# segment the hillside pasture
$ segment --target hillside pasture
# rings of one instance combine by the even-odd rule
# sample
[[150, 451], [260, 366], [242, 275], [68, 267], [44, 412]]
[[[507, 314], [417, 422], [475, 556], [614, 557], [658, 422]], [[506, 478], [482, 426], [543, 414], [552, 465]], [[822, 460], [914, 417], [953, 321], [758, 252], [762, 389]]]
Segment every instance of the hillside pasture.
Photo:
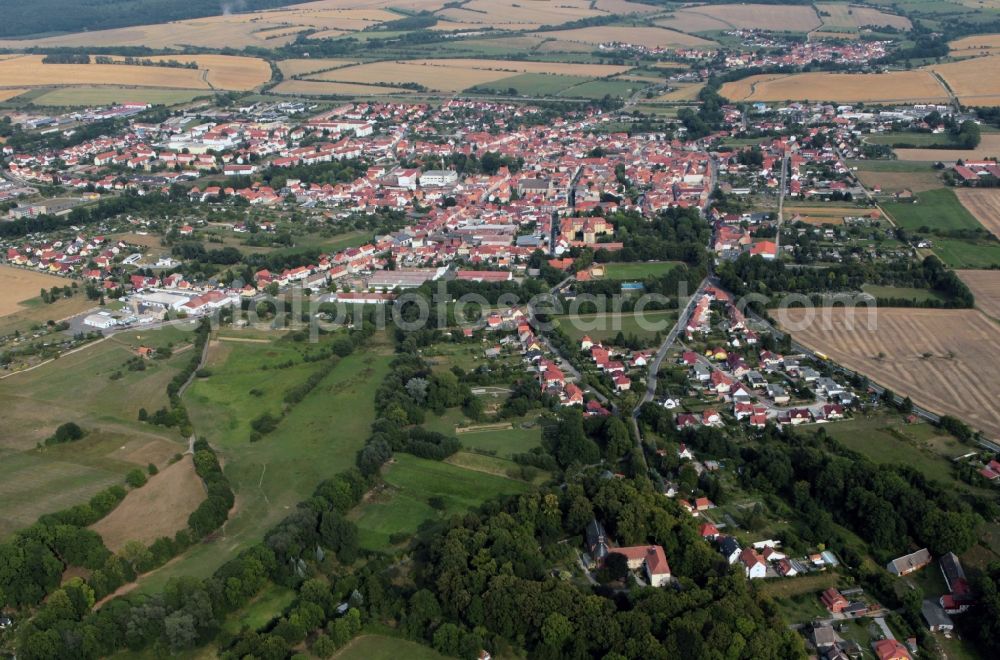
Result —
[[958, 270], [958, 275], [974, 294], [977, 307], [985, 313], [995, 319], [1000, 320], [1000, 271], [996, 270]]
[[823, 29], [847, 29], [854, 30], [867, 26], [887, 26], [902, 30], [908, 30], [912, 28], [910, 20], [905, 17], [887, 13], [874, 8], [846, 3], [822, 3], [815, 5], [820, 14]]
[[657, 24], [686, 32], [698, 32], [719, 30], [746, 29], [798, 32], [808, 32], [821, 26], [822, 22], [813, 7], [804, 5], [732, 4], [723, 4], [683, 8], [674, 12], [673, 17], [658, 21]]
[[[0, 41], [0, 47], [17, 49], [30, 46], [43, 47], [88, 47], [144, 46], [156, 49], [180, 49], [188, 47], [221, 49], [226, 48], [241, 49], [247, 47], [276, 48], [294, 41], [298, 34], [307, 30], [330, 31], [346, 34], [400, 18], [401, 15], [387, 10], [391, 3], [373, 3], [357, 2], [348, 7], [342, 6], [349, 3], [330, 3], [322, 1], [269, 10], [213, 16], [163, 23], [103, 30], [87, 31], [48, 37]], [[429, 8], [425, 3], [421, 8]]]
[[770, 74], [751, 76], [741, 80], [727, 83], [722, 86], [719, 94], [733, 101], [768, 102], [791, 100], [814, 101], [882, 103], [907, 102], [947, 102], [948, 94], [930, 72], [922, 70], [909, 71], [895, 71], [878, 74], [861, 74], [814, 72], [785, 75]]
[[815, 310], [791, 309], [780, 311], [775, 318], [800, 342], [829, 355], [832, 360], [866, 375], [874, 381], [937, 413], [955, 415], [994, 439], [1000, 438], [1000, 403], [992, 394], [1000, 385], [1000, 336], [993, 321], [977, 310], [879, 309], [858, 309], [838, 307]]
[[979, 223], [994, 235], [1000, 238], [1000, 189], [990, 189], [956, 188], [954, 192], [963, 207], [973, 215]]
[[108, 515], [90, 527], [102, 537], [105, 545], [113, 552], [118, 552], [127, 542], [137, 540], [148, 546], [161, 537], [173, 538], [176, 532], [186, 528], [188, 517], [206, 497], [204, 486], [195, 471], [192, 456], [186, 455], [180, 460], [150, 478], [143, 487], [130, 491], [124, 500]]

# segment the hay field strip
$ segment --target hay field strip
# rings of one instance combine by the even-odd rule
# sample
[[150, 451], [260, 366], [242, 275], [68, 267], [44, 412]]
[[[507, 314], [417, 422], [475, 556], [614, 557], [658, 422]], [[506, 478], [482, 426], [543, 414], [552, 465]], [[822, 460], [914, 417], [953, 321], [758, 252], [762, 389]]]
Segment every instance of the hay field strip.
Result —
[[961, 270], [956, 272], [962, 280], [973, 292], [976, 302], [976, 307], [992, 318], [1000, 321], [1000, 271], [994, 270]]
[[955, 188], [955, 193], [962, 205], [992, 234], [1000, 239], [1000, 189], [983, 189]]
[[540, 36], [551, 35], [562, 41], [579, 42], [595, 45], [612, 42], [637, 44], [648, 48], [691, 47], [713, 45], [715, 42], [678, 31], [659, 27], [595, 26], [554, 32], [536, 33]]
[[445, 60], [414, 60], [377, 62], [341, 68], [307, 77], [309, 81], [361, 84], [390, 84], [417, 83], [433, 91], [456, 92], [524, 73], [545, 73], [586, 77], [605, 77], [627, 72], [631, 67], [604, 65], [469, 59], [449, 59]]
[[286, 78], [353, 65], [359, 63], [355, 60], [331, 59], [289, 59], [287, 60], [282, 60], [277, 63], [280, 70]]
[[[42, 55], [23, 55], [15, 58], [0, 60], [0, 79], [7, 85], [19, 87], [33, 87], [59, 85], [106, 85], [190, 89], [250, 90], [270, 80], [271, 71], [267, 61], [257, 58], [216, 55], [179, 56], [198, 63], [199, 69], [174, 68], [153, 66], [134, 66], [118, 64], [44, 64]], [[178, 59], [173, 56], [152, 56], [147, 59]]]
[[732, 101], [772, 101], [799, 100], [817, 101], [890, 103], [901, 102], [946, 102], [950, 99], [945, 89], [930, 72], [922, 70], [896, 71], [880, 74], [853, 74], [814, 72], [785, 75], [759, 75], [724, 84], [719, 93]]
[[326, 96], [376, 96], [413, 94], [412, 90], [384, 86], [353, 83], [331, 82], [304, 80], [287, 80], [280, 83], [271, 90], [272, 94]]
[[979, 146], [971, 150], [947, 149], [894, 149], [899, 160], [920, 161], [932, 163], [937, 161], [950, 162], [960, 160], [978, 160], [1000, 156], [1000, 134], [983, 133]]
[[[836, 362], [865, 374], [874, 381], [938, 413], [957, 416], [995, 440], [1000, 438], [1000, 401], [994, 394], [1000, 386], [1000, 336], [995, 322], [977, 310], [879, 309], [875, 313], [876, 327], [868, 327], [865, 308], [858, 309], [819, 309], [820, 317], [803, 329], [794, 324], [803, 320], [805, 312], [801, 309], [787, 310], [777, 316], [779, 323], [789, 329], [797, 341], [827, 354]], [[848, 322], [853, 312], [854, 323]], [[931, 358], [921, 357], [930, 352]]]

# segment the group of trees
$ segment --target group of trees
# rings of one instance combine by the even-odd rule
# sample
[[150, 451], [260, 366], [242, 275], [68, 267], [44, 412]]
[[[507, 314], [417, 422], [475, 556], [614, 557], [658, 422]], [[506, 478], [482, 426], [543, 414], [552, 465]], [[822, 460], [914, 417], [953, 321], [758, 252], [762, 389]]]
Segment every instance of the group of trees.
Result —
[[942, 294], [944, 301], [933, 299], [921, 301], [878, 298], [878, 303], [887, 305], [968, 308], [974, 306], [974, 295], [953, 271], [946, 269], [937, 257], [932, 255], [917, 263], [906, 260], [851, 262], [820, 268], [803, 268], [791, 266], [779, 260], [768, 261], [745, 253], [734, 260], [720, 264], [716, 271], [722, 286], [739, 296], [754, 293], [770, 296], [782, 293], [816, 294], [861, 291], [863, 284], [870, 283], [892, 286], [928, 289]]
[[[415, 555], [419, 563], [418, 591], [411, 596], [404, 616], [409, 628], [443, 653], [462, 653], [462, 643], [484, 640], [489, 648], [525, 648], [532, 657], [691, 657], [709, 657], [723, 647], [732, 658], [757, 657], [792, 658], [805, 653], [800, 638], [782, 625], [773, 607], [754, 596], [745, 578], [729, 568], [724, 559], [699, 538], [692, 518], [641, 479], [623, 480], [588, 477], [559, 489], [545, 490], [487, 506], [478, 514], [454, 521], [449, 528], [422, 540]], [[567, 536], [580, 544], [585, 525], [595, 516], [603, 522], [609, 534], [620, 544], [662, 544], [682, 589], [635, 588], [619, 594], [599, 588], [591, 592], [552, 576], [552, 562], [572, 560], [572, 544], [558, 543]]]

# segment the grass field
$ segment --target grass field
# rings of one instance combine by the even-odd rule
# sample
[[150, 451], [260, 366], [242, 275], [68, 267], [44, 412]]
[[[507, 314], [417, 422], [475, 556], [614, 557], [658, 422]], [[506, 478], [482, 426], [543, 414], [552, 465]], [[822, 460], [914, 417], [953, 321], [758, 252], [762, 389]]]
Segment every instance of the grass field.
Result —
[[995, 236], [1000, 237], [1000, 190], [994, 189], [982, 189], [956, 188], [955, 193], [961, 203], [979, 222], [983, 226]]
[[319, 58], [315, 59], [294, 59], [282, 60], [278, 62], [278, 66], [283, 75], [287, 78], [295, 76], [357, 64], [356, 60], [332, 59], [326, 59]]
[[[576, 343], [585, 335], [596, 341], [609, 342], [621, 331], [626, 337], [634, 335], [644, 344], [650, 347], [654, 345], [657, 334], [664, 336], [670, 331], [679, 316], [676, 310], [644, 311], [641, 318], [633, 313], [607, 313], [579, 315], [572, 318], [568, 316], [557, 317], [558, 326]], [[643, 323], [644, 327], [640, 326], [640, 319]]]
[[[394, 461], [383, 469], [383, 479], [388, 487], [351, 513], [358, 527], [362, 546], [371, 549], [384, 549], [390, 546], [390, 535], [395, 533], [412, 534], [423, 523], [463, 512], [499, 495], [525, 492], [530, 486], [525, 482], [469, 469], [447, 463], [417, 458], [407, 454], [396, 454]], [[443, 499], [444, 507], [440, 512], [428, 503], [433, 496]]]
[[[13, 374], [0, 381], [0, 402], [4, 430], [0, 435], [0, 498], [5, 504], [0, 516], [0, 536], [35, 521], [39, 515], [79, 504], [110, 484], [121, 483], [127, 471], [153, 463], [163, 469], [172, 455], [185, 450], [175, 431], [138, 423], [137, 410], [144, 405], [151, 410], [166, 404], [165, 386], [190, 355], [181, 349], [184, 333], [176, 329], [146, 333], [124, 333], [27, 372]], [[151, 361], [143, 372], [122, 369], [138, 344], [164, 346], [173, 341], [179, 352], [166, 361]], [[36, 449], [36, 444], [48, 437], [59, 424], [74, 420], [88, 433], [83, 440], [64, 445]], [[121, 369], [122, 377], [113, 381], [108, 376]]]
[[32, 100], [35, 105], [42, 106], [71, 107], [105, 105], [120, 103], [146, 103], [154, 105], [174, 105], [190, 101], [196, 97], [209, 95], [211, 93], [203, 89], [164, 89], [133, 87], [63, 87], [44, 92]]
[[992, 318], [1000, 320], [1000, 271], [994, 270], [965, 270], [957, 272], [959, 276], [972, 291], [975, 297], [977, 307]]
[[[329, 375], [284, 418], [275, 430], [256, 443], [250, 443], [248, 422], [269, 408], [260, 402], [272, 402], [276, 408], [289, 388], [303, 381], [316, 367], [304, 367], [286, 339], [263, 343], [220, 342], [211, 347], [209, 365], [213, 376], [196, 381], [184, 396], [195, 430], [217, 449], [236, 496], [236, 505], [218, 540], [194, 547], [179, 559], [145, 577], [140, 587], [143, 591], [159, 590], [170, 577], [182, 575], [208, 576], [231, 555], [260, 539], [262, 534], [308, 496], [322, 479], [353, 466], [356, 452], [363, 446], [374, 417], [374, 392], [387, 373], [392, 351], [377, 337], [372, 345], [341, 360]], [[298, 365], [287, 369], [260, 369], [265, 364], [273, 364], [290, 359]], [[259, 397], [248, 394], [255, 387], [263, 393]]]
[[862, 288], [863, 291], [877, 298], [896, 298], [913, 300], [919, 302], [923, 302], [931, 300], [944, 301], [944, 297], [937, 293], [929, 290], [906, 287], [883, 286], [866, 284]]
[[774, 101], [797, 100], [841, 102], [947, 102], [948, 95], [936, 78], [928, 70], [896, 71], [877, 74], [855, 74], [814, 72], [786, 75], [774, 74], [756, 75], [737, 81], [724, 84], [720, 90], [721, 95], [733, 101]]
[[361, 635], [350, 642], [332, 657], [336, 660], [396, 660], [403, 658], [410, 660], [442, 660], [446, 658], [433, 649], [415, 642], [399, 638], [380, 635]]
[[585, 77], [534, 73], [526, 73], [500, 79], [484, 86], [489, 89], [504, 92], [513, 89], [518, 95], [535, 96], [555, 95], [575, 86], [588, 82], [592, 79]]
[[671, 262], [613, 262], [605, 264], [605, 278], [616, 280], [642, 280], [649, 277], [660, 277], [666, 274], [678, 266], [681, 262]]
[[356, 83], [326, 82], [307, 80], [285, 80], [274, 87], [271, 92], [275, 94], [288, 95], [361, 97], [412, 94], [412, 90], [376, 85], [368, 85]]
[[851, 160], [846, 162], [850, 168], [857, 168], [858, 173], [867, 172], [898, 173], [920, 173], [931, 171], [931, 164], [919, 161], [889, 160]]
[[[175, 68], [151, 66], [133, 66], [118, 64], [43, 64], [43, 55], [24, 55], [0, 61], [0, 78], [6, 86], [35, 87], [53, 85], [109, 85], [183, 89], [187, 90], [200, 89], [246, 90], [259, 86], [271, 78], [271, 71], [267, 61], [257, 58], [216, 55], [200, 55], [184, 56], [187, 61], [197, 61], [199, 69]], [[176, 55], [164, 59], [176, 59]], [[158, 59], [154, 55], [148, 59]]]
[[901, 202], [884, 204], [883, 208], [893, 219], [896, 224], [906, 229], [920, 231], [925, 227], [929, 230], [978, 229], [982, 227], [976, 219], [962, 204], [952, 189], [942, 188], [918, 193], [916, 202], [910, 203]]
[[816, 6], [822, 13], [822, 29], [839, 28], [847, 28], [853, 30], [866, 26], [887, 26], [903, 30], [909, 30], [912, 26], [909, 20], [904, 17], [886, 13], [873, 8], [846, 3], [823, 3]]
[[498, 457], [509, 458], [514, 454], [526, 452], [540, 445], [542, 429], [535, 417], [513, 420], [504, 428], [494, 428], [490, 425], [477, 425], [463, 415], [460, 409], [449, 409], [443, 416], [429, 414], [424, 425], [427, 429], [450, 435], [456, 436], [465, 448], [496, 453]]
[[925, 423], [908, 424], [898, 416], [877, 416], [873, 417], [858, 417], [824, 427], [829, 435], [848, 448], [864, 455], [875, 463], [891, 465], [905, 464], [947, 487], [960, 490], [972, 490], [982, 494], [989, 493], [987, 489], [977, 489], [956, 478], [951, 459], [968, 452], [970, 448], [949, 435]]
[[264, 590], [253, 599], [249, 604], [227, 616], [222, 629], [231, 634], [237, 634], [242, 630], [258, 630], [266, 625], [274, 618], [282, 613], [295, 599], [297, 594], [294, 590], [270, 583]]
[[1000, 405], [992, 394], [1000, 385], [1000, 337], [995, 322], [976, 310], [881, 309], [866, 311], [840, 308], [820, 310], [810, 323], [801, 308], [786, 310], [778, 315], [779, 322], [793, 333], [797, 341], [827, 354], [836, 362], [865, 374], [876, 382], [890, 388], [935, 412], [957, 416], [994, 439], [1000, 438]]
[[933, 244], [933, 251], [944, 263], [950, 267], [958, 269], [979, 269], [992, 268], [1000, 266], [1000, 243], [993, 240], [968, 240], [935, 238]]
[[148, 546], [161, 537], [173, 538], [176, 532], [186, 528], [188, 517], [205, 498], [204, 486], [195, 472], [192, 458], [188, 455], [150, 478], [145, 486], [131, 491], [121, 503], [107, 516], [90, 527], [101, 536], [105, 545], [113, 552], [118, 552], [128, 541], [137, 540]]
[[893, 132], [871, 135], [864, 137], [865, 141], [874, 144], [889, 145], [901, 143], [910, 144], [920, 147], [929, 147], [935, 145], [951, 146], [955, 144], [954, 139], [947, 133], [911, 132], [900, 131], [902, 132]]

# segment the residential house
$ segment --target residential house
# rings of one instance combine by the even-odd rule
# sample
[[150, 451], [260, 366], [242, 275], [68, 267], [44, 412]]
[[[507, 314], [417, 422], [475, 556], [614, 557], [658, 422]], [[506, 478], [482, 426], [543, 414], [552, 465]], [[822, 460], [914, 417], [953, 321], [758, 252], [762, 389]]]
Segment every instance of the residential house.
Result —
[[763, 558], [752, 548], [747, 547], [743, 549], [739, 556], [739, 560], [743, 565], [746, 575], [750, 579], [758, 579], [766, 577], [766, 564]]
[[887, 564], [887, 570], [891, 573], [897, 576], [902, 576], [907, 575], [923, 568], [931, 562], [932, 558], [928, 549], [924, 548], [913, 553], [894, 559]]
[[642, 569], [650, 585], [656, 587], [664, 586], [670, 582], [671, 574], [669, 566], [662, 547], [657, 545], [641, 546], [614, 548], [608, 552], [625, 555], [630, 570]]

